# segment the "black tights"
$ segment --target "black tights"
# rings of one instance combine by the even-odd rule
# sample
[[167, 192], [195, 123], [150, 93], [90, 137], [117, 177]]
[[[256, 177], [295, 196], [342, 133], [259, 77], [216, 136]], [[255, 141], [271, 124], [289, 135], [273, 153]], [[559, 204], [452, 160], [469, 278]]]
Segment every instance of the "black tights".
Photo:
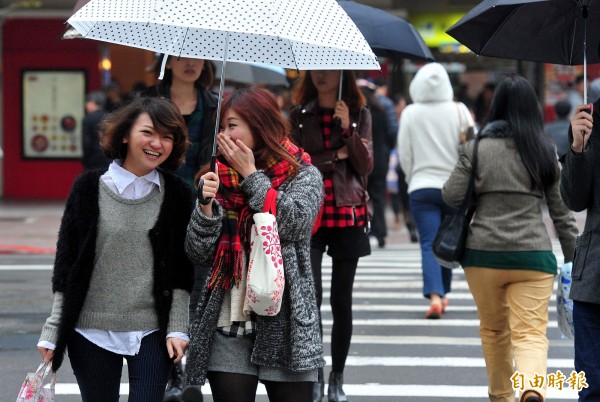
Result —
[[[242, 402], [254, 402], [255, 400], [258, 383], [258, 377], [252, 375], [211, 371], [206, 374], [209, 381], [214, 402], [227, 402], [231, 401]], [[308, 402], [312, 401], [312, 396], [313, 382], [283, 382], [263, 381], [270, 402]]]
[[[332, 310], [333, 322], [331, 338], [332, 372], [343, 372], [351, 341], [353, 327], [352, 322], [352, 292], [354, 279], [358, 262], [358, 258], [352, 259], [338, 259], [334, 258], [332, 261], [332, 274], [331, 283], [330, 302]], [[321, 274], [323, 253], [320, 250], [312, 248], [311, 253], [311, 261], [315, 282], [319, 312], [322, 302], [322, 278]], [[322, 335], [322, 320], [320, 320], [321, 333]]]

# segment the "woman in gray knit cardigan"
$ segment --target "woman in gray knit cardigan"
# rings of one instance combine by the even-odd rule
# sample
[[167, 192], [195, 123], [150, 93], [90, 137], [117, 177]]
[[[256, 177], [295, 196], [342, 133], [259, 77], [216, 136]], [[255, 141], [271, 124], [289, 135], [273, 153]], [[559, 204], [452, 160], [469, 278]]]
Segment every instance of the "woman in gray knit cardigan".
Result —
[[[523, 77], [508, 77], [498, 86], [487, 119], [487, 123], [476, 140], [471, 141], [461, 148], [457, 165], [443, 188], [443, 198], [450, 206], [459, 206], [465, 195], [471, 170], [476, 168], [475, 191], [476, 211], [470, 227], [462, 263], [467, 281], [477, 306], [482, 344], [488, 375], [488, 392], [491, 400], [497, 402], [514, 402], [516, 388], [523, 386], [520, 402], [543, 402], [546, 382], [534, 380], [546, 377], [548, 306], [557, 269], [557, 261], [552, 251], [552, 244], [544, 223], [541, 202], [545, 199], [561, 245], [565, 261], [572, 261], [578, 229], [574, 217], [562, 201], [559, 191], [559, 169], [551, 139], [544, 134], [542, 113], [534, 90]], [[479, 141], [477, 167], [472, 166], [474, 141]]]
[[[288, 139], [289, 128], [279, 109], [275, 99], [268, 91], [260, 89], [242, 89], [236, 91], [224, 100], [221, 112], [221, 131], [218, 136], [219, 155], [214, 173], [204, 169], [198, 174], [198, 202], [189, 224], [185, 250], [194, 266], [209, 267], [211, 271], [199, 301], [195, 319], [190, 329], [191, 341], [186, 367], [187, 380], [191, 384], [203, 384], [208, 377], [214, 401], [254, 401], [259, 381], [264, 382], [270, 401], [311, 402], [313, 384], [317, 379], [317, 369], [324, 365], [314, 284], [310, 263], [310, 244], [311, 230], [322, 200], [322, 179], [319, 171], [310, 164], [310, 157]], [[245, 285], [249, 248], [249, 233], [253, 214], [262, 210], [268, 191], [277, 190], [276, 205], [278, 226], [285, 274], [285, 287], [280, 312], [274, 316], [262, 316], [244, 312]]]

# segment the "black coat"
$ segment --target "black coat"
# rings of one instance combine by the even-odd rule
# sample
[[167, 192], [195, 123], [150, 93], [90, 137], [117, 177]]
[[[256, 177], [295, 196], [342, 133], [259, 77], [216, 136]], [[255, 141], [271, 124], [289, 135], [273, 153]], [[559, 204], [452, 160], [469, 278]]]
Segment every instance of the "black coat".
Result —
[[[77, 178], [71, 189], [60, 226], [52, 283], [53, 292], [63, 292], [63, 306], [56, 347], [52, 365], [53, 370], [58, 370], [62, 363], [66, 346], [73, 334], [88, 291], [94, 266], [95, 252], [99, 213], [99, 180], [104, 171], [96, 170], [83, 173]], [[166, 335], [172, 299], [172, 289], [181, 289], [190, 292], [193, 284], [193, 269], [185, 254], [184, 242], [188, 224], [193, 206], [189, 188], [180, 178], [170, 173], [160, 171], [164, 179], [164, 198], [156, 224], [149, 232], [154, 256], [154, 283], [153, 294], [160, 333]]]

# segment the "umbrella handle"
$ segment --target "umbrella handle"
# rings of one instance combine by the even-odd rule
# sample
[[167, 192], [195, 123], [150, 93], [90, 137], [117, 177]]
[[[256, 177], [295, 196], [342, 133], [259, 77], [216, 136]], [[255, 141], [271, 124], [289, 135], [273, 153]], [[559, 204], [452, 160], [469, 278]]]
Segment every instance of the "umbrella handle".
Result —
[[[342, 94], [343, 74], [343, 70], [340, 70], [340, 76], [338, 88], [338, 100], [339, 102], [342, 98]], [[335, 118], [334, 119], [334, 127], [336, 131], [340, 129], [341, 127], [341, 118], [337, 117]]]

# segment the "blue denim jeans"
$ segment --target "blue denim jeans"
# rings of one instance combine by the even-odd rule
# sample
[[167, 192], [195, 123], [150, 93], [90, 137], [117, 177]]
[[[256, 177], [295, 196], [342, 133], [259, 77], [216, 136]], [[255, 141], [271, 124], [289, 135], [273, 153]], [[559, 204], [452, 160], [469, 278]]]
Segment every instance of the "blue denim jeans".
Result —
[[449, 206], [443, 201], [440, 189], [429, 188], [416, 190], [410, 193], [409, 198], [411, 211], [418, 229], [421, 249], [423, 284], [423, 294], [428, 299], [432, 293], [438, 294], [442, 297], [451, 291], [452, 270], [448, 268], [442, 267], [436, 261], [432, 252], [432, 246], [433, 240], [444, 216], [456, 212], [456, 209]]
[[583, 388], [579, 393], [579, 401], [600, 401], [600, 305], [597, 304], [574, 301], [573, 312], [575, 356], [575, 369], [577, 373], [584, 372], [588, 388]]

